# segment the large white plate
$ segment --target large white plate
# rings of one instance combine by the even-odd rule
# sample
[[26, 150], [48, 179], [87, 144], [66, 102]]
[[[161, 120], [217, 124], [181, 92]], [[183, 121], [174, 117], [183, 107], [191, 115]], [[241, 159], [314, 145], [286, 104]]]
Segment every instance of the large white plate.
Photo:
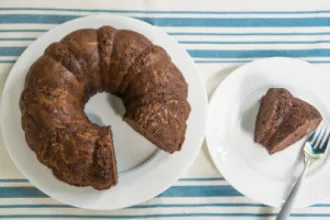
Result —
[[[207, 109], [207, 97], [202, 78], [186, 51], [180, 47], [178, 43], [161, 30], [144, 22], [125, 17], [105, 15], [97, 15], [74, 20], [61, 25], [46, 33], [25, 50], [14, 66], [6, 82], [2, 97], [1, 126], [5, 144], [13, 161], [25, 177], [34, 185], [46, 194], [64, 203], [83, 208], [103, 210], [117, 209], [134, 205], [154, 197], [165, 190], [179, 178], [187, 169], [198, 154], [203, 140]], [[27, 146], [21, 126], [21, 113], [18, 105], [26, 74], [31, 64], [43, 53], [45, 48], [52, 42], [57, 41], [70, 32], [82, 28], [97, 28], [103, 25], [111, 25], [119, 29], [130, 29], [143, 34], [156, 44], [165, 48], [183, 74], [189, 86], [189, 93], [188, 97], [192, 110], [187, 123], [186, 139], [180, 152], [170, 155], [158, 149], [128, 126], [121, 118], [123, 111], [121, 101], [105, 93], [95, 96], [88, 102], [85, 110], [91, 120], [103, 124], [110, 124], [112, 128], [119, 172], [119, 184], [108, 190], [98, 191], [88, 187], [81, 188], [70, 186], [55, 179], [50, 170], [38, 162], [35, 155]]]
[[[276, 207], [281, 206], [298, 175], [303, 169], [301, 149], [304, 139], [283, 151], [270, 156], [264, 148], [253, 141], [253, 135], [256, 117], [259, 107], [259, 99], [270, 87], [280, 87], [288, 89], [296, 96], [313, 104], [323, 116], [325, 123], [329, 122], [330, 112], [330, 73], [325, 73], [308, 63], [296, 59], [284, 58], [266, 58], [244, 65], [233, 72], [219, 85], [210, 102], [206, 135], [209, 152], [217, 168], [231, 185], [243, 194], [259, 202]], [[330, 183], [329, 166], [325, 162], [329, 155], [329, 150], [325, 159], [311, 170], [307, 177], [301, 190], [300, 196], [296, 203], [296, 207], [305, 207], [330, 196], [329, 181]]]

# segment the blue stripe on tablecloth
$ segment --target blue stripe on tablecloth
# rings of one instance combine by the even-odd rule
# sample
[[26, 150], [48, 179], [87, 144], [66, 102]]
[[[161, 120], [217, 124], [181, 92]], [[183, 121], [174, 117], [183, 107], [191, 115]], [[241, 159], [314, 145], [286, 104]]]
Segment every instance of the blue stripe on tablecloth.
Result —
[[6, 209], [11, 208], [9, 209], [15, 208], [13, 209], [20, 208], [52, 208], [77, 208], [75, 207], [63, 204], [16, 204], [14, 205], [0, 205], [0, 209]]
[[180, 178], [179, 181], [222, 181], [226, 179], [220, 177], [216, 177], [214, 178]]
[[[252, 203], [198, 203], [190, 204], [192, 203], [187, 204], [183, 203], [175, 203], [167, 204], [163, 203], [161, 204], [137, 205], [130, 207], [125, 208], [128, 209], [139, 209], [160, 208], [184, 208], [205, 207], [269, 207], [267, 206], [262, 204]], [[45, 208], [71, 208], [75, 209], [76, 207], [64, 204], [11, 204], [9, 205], [0, 205], [0, 209], [4, 209], [13, 208], [15, 209], [26, 208], [40, 209]], [[320, 208], [326, 208], [330, 207], [330, 204], [316, 204], [311, 206], [311, 207]]]
[[139, 17], [135, 17], [135, 18], [149, 23], [154, 25], [161, 26], [186, 27], [307, 27], [314, 26], [312, 27], [321, 26], [329, 26], [330, 22], [330, 19], [326, 17], [300, 18], [157, 18]]
[[198, 50], [187, 50], [190, 55], [194, 58], [255, 58], [272, 57], [276, 56], [289, 57], [330, 57], [330, 49], [301, 49], [279, 50], [225, 50], [202, 50], [196, 49]]
[[[193, 61], [197, 64], [218, 64], [222, 63], [225, 64], [242, 63], [247, 63], [253, 61], [252, 59], [250, 60], [245, 60], [237, 59], [235, 60], [195, 60]], [[329, 64], [330, 62], [330, 60], [304, 60], [307, 62], [314, 64]], [[16, 62], [16, 60], [0, 60], [0, 64], [12, 64]]]
[[[217, 181], [221, 180], [221, 181], [225, 180], [224, 178], [220, 177], [210, 177], [208, 178], [180, 178], [179, 181]], [[15, 182], [13, 183], [20, 182], [28, 182], [28, 180], [26, 179], [0, 179], [0, 183], [3, 182]]]
[[0, 179], [0, 183], [13, 183], [24, 182], [28, 182], [28, 180], [26, 179]]
[[[177, 181], [195, 181], [197, 182], [202, 181], [224, 181], [225, 179], [221, 177], [209, 177], [207, 178], [181, 178]], [[28, 182], [28, 180], [26, 179], [0, 179], [0, 183], [11, 183], [24, 182]]]
[[[147, 17], [134, 17], [134, 18], [159, 26], [187, 27], [315, 27], [330, 26], [330, 18], [326, 17], [313, 17], [307, 18], [303, 17], [297, 18], [197, 18], [199, 17], [191, 18], [160, 17], [155, 18]], [[83, 16], [71, 15], [60, 15], [56, 14], [52, 15], [22, 14], [7, 14], [3, 15], [0, 15], [0, 24], [26, 24], [30, 23], [47, 24], [60, 24], [65, 22]]]
[[[197, 64], [225, 64], [242, 63], [247, 63], [253, 61], [253, 59], [249, 60], [233, 59], [235, 60], [195, 60], [193, 61]], [[307, 62], [314, 64], [329, 64], [330, 62], [330, 60], [304, 60]], [[13, 64], [17, 61], [15, 60], [0, 60], [0, 64]]]
[[215, 32], [211, 33], [207, 32], [168, 32], [169, 35], [178, 36], [306, 36], [325, 35], [330, 35], [330, 32], [313, 32], [309, 33], [307, 32], [286, 32], [280, 33], [282, 32], [272, 33], [259, 32], [249, 33], [219, 33]]
[[[242, 196], [241, 194], [229, 185], [221, 185], [201, 186], [198, 185], [194, 186], [173, 186], [168, 189], [156, 197], [223, 197], [238, 196]], [[46, 198], [49, 197], [35, 187], [0, 187], [0, 198]]]
[[156, 197], [216, 197], [220, 196], [224, 197], [231, 196], [243, 196], [240, 193], [230, 186], [228, 185], [213, 185], [209, 186], [173, 186], [158, 196]]
[[[325, 40], [305, 41], [288, 41], [282, 40], [284, 41], [177, 41], [181, 44], [196, 44], [198, 45], [203, 44], [207, 45], [214, 44], [219, 44], [223, 45], [228, 44], [246, 44], [250, 45], [257, 44], [257, 45], [262, 44], [264, 45], [269, 44], [313, 44], [330, 43], [330, 40]], [[10, 37], [12, 38], [0, 38], [0, 41], [34, 41], [38, 38], [14, 38]]]
[[[95, 219], [127, 219], [158, 218], [167, 218], [190, 217], [255, 217], [272, 217], [277, 216], [277, 213], [174, 213], [172, 214], [152, 214], [130, 215], [65, 215], [61, 214], [55, 215], [42, 215], [44, 214], [36, 215], [27, 215], [29, 214], [23, 215], [0, 215], [0, 218], [14, 219], [17, 218], [30, 218], [28, 219], [35, 218], [33, 219], [42, 218], [73, 218], [84, 219], [88, 218]], [[297, 213], [293, 213], [290, 217], [330, 217], [330, 213], [309, 213], [303, 214]]]
[[[250, 44], [248, 45], [255, 44], [259, 45], [262, 44], [264, 45], [269, 44], [313, 44], [330, 43], [330, 40], [324, 40], [306, 41], [298, 41], [300, 40], [292, 41], [288, 41], [282, 40], [284, 41], [179, 41], [180, 44], [196, 44], [198, 45], [203, 44], [207, 45], [208, 44]], [[1, 37], [0, 40], [1, 42]]]
[[[190, 204], [186, 204], [180, 203], [182, 204], [176, 204], [170, 203], [172, 204], [161, 204], [141, 205], [137, 205], [127, 208], [130, 209], [149, 208], [174, 208], [193, 207], [270, 207], [262, 204], [250, 203], [200, 203]], [[325, 208], [330, 207], [330, 204], [327, 204], [323, 203], [321, 204], [317, 204], [310, 206], [313, 207], [323, 207]]]
[[11, 11], [9, 10], [18, 11], [57, 11], [80, 12], [101, 12], [124, 13], [148, 13], [171, 14], [227, 14], [247, 14], [245, 15], [254, 14], [277, 14], [281, 15], [286, 14], [311, 14], [330, 13], [330, 11], [328, 10], [301, 11], [247, 11], [249, 12], [243, 11], [174, 11], [152, 10], [120, 10], [92, 9], [70, 8], [54, 8], [32, 7], [19, 7], [15, 8], [11, 7], [7, 7], [5, 8], [0, 8], [0, 11]]
[[[125, 209], [140, 209], [159, 208], [184, 208], [205, 207], [269, 207], [267, 206], [262, 204], [244, 203], [196, 203], [194, 204], [160, 204], [140, 205], [136, 205]], [[63, 204], [14, 204], [12, 205], [0, 205], [0, 209], [15, 208], [77, 208], [72, 206]], [[324, 207], [330, 207], [330, 203], [329, 206], [321, 206]]]
[[14, 63], [17, 61], [15, 60], [0, 60], [0, 64], [7, 64]]
[[[193, 61], [197, 64], [210, 64], [225, 63], [229, 64], [236, 63], [247, 63], [253, 61], [252, 59], [248, 60], [235, 59], [231, 60], [199, 60], [198, 59]], [[330, 63], [330, 59], [328, 60], [304, 60], [307, 62], [314, 64], [328, 64]]]
[[15, 218], [30, 218], [34, 219], [39, 218], [75, 218], [84, 219], [88, 218], [99, 219], [130, 219], [157, 218], [166, 218], [189, 217], [267, 217], [276, 216], [275, 214], [269, 213], [262, 213], [258, 214], [250, 213], [183, 213], [178, 214], [174, 213], [176, 214], [157, 214], [135, 215], [60, 215], [62, 214], [56, 215], [0, 215], [0, 218], [14, 219]]
[[20, 32], [18, 33], [23, 32], [21, 33], [28, 32], [45, 32], [49, 30], [46, 29], [0, 29], [0, 33], [4, 32], [8, 33], [7, 32], [11, 33], [12, 32]]
[[269, 207], [267, 206], [262, 204], [244, 203], [197, 203], [193, 204], [159, 204], [141, 205], [137, 205], [127, 208], [128, 209], [139, 209], [158, 208], [185, 208], [204, 207]]
[[253, 61], [252, 59], [247, 60], [241, 59], [223, 60], [199, 60], [197, 59], [193, 61], [198, 64], [209, 64], [224, 63], [247, 63]]
[[0, 56], [20, 56], [26, 48], [27, 47], [0, 47]]
[[[321, 35], [319, 36], [326, 35], [330, 35], [330, 32], [310, 32], [312, 33], [304, 32], [295, 32], [287, 33], [289, 32], [277, 33], [267, 33], [261, 32], [257, 33], [219, 33], [213, 32], [215, 33], [195, 32], [168, 32], [169, 35], [178, 36], [314, 36]], [[34, 32], [46, 32], [49, 30], [47, 29], [0, 29], [0, 33], [15, 33]]]
[[37, 39], [38, 38], [0, 38], [0, 41], [33, 41]]
[[49, 197], [35, 187], [0, 187], [0, 198], [46, 198]]
[[[139, 209], [160, 208], [184, 208], [205, 207], [267, 207], [266, 205], [249, 203], [198, 203], [194, 204], [162, 204], [140, 205], [136, 205], [131, 207], [125, 208], [128, 209]], [[37, 208], [35, 209], [42, 208], [77, 208], [72, 206], [63, 204], [16, 204], [10, 205], [0, 205], [0, 209], [15, 208]], [[330, 203], [329, 206], [321, 206], [324, 207], [330, 207]]]
[[[194, 50], [188, 49], [187, 51], [191, 57], [196, 58], [251, 58], [272, 57], [276, 56], [295, 57], [330, 57], [330, 49], [306, 49], [274, 50], [220, 50], [202, 49], [198, 49]], [[25, 47], [0, 47], [0, 56], [20, 56], [22, 52], [27, 48]]]

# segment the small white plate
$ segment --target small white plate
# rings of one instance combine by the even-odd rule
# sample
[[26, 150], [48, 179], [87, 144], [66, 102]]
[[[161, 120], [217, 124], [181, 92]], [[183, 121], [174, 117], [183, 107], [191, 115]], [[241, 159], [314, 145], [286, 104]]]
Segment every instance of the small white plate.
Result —
[[[24, 176], [34, 185], [46, 194], [62, 202], [74, 206], [88, 209], [107, 210], [122, 208], [140, 203], [156, 196], [172, 185], [188, 168], [198, 154], [204, 137], [207, 109], [207, 97], [203, 80], [192, 60], [184, 49], [172, 38], [158, 28], [144, 22], [121, 16], [97, 15], [74, 20], [61, 25], [46, 33], [28, 47], [15, 64], [6, 82], [2, 97], [1, 128], [5, 144], [13, 161]], [[27, 71], [33, 62], [41, 55], [49, 44], [59, 40], [72, 31], [83, 28], [97, 28], [103, 25], [110, 25], [120, 29], [130, 29], [143, 34], [154, 43], [165, 48], [183, 74], [189, 86], [188, 100], [191, 105], [192, 110], [187, 123], [186, 139], [181, 151], [170, 155], [160, 150], [136, 132], [121, 119], [124, 110], [121, 101], [113, 96], [103, 93], [95, 96], [85, 105], [85, 110], [91, 120], [100, 124], [111, 125], [119, 174], [119, 181], [118, 185], [108, 190], [98, 191], [88, 187], [74, 187], [59, 181], [53, 176], [50, 170], [38, 162], [34, 153], [28, 147], [24, 137], [24, 133], [21, 127], [21, 113], [19, 109], [19, 101]]]
[[[320, 111], [326, 124], [330, 117], [330, 73], [322, 72], [310, 64], [297, 59], [285, 58], [266, 58], [244, 65], [233, 72], [219, 85], [210, 102], [206, 135], [208, 147], [212, 159], [219, 171], [233, 187], [246, 196], [266, 205], [277, 207], [281, 206], [293, 184], [303, 167], [301, 149], [304, 139], [283, 151], [270, 156], [264, 148], [253, 141], [256, 116], [259, 109], [259, 100], [270, 87], [280, 87], [288, 89], [293, 95], [311, 103]], [[329, 151], [326, 152], [325, 160], [315, 166], [309, 173], [305, 180], [295, 205], [297, 207], [305, 207], [330, 196], [329, 184], [330, 180], [330, 167], [326, 161], [329, 157]]]

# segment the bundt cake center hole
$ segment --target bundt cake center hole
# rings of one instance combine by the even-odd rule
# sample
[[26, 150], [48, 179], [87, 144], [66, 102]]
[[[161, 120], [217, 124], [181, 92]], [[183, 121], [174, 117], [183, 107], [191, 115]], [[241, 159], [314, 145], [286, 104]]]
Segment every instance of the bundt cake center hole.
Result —
[[92, 96], [85, 105], [85, 106], [84, 110], [88, 118], [91, 122], [96, 124], [100, 126], [106, 126], [110, 125], [114, 123], [113, 118], [114, 117], [115, 117], [121, 120], [121, 119], [125, 113], [125, 108], [120, 98], [117, 97], [109, 93], [101, 92], [103, 93], [98, 93]]
[[125, 108], [120, 98], [117, 97], [108, 93], [103, 92], [96, 94], [89, 99], [85, 105], [84, 109], [85, 113], [90, 121], [100, 126], [111, 126], [113, 141], [113, 145], [115, 149], [115, 153], [118, 175], [123, 175], [132, 172], [145, 164], [152, 159], [158, 150], [152, 143], [132, 129], [127, 123], [123, 122], [123, 116], [125, 113]]

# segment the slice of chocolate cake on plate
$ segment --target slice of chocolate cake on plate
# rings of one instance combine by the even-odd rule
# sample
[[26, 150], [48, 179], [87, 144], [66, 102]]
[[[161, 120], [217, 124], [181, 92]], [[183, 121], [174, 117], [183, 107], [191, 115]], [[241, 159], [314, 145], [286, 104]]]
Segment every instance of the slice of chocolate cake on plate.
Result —
[[283, 88], [270, 88], [262, 98], [261, 103], [257, 117], [254, 136], [254, 141], [264, 146], [268, 150], [269, 154], [272, 154], [283, 150], [295, 143], [314, 130], [315, 130], [320, 123], [322, 118], [318, 110], [308, 103], [295, 97], [287, 90]]

